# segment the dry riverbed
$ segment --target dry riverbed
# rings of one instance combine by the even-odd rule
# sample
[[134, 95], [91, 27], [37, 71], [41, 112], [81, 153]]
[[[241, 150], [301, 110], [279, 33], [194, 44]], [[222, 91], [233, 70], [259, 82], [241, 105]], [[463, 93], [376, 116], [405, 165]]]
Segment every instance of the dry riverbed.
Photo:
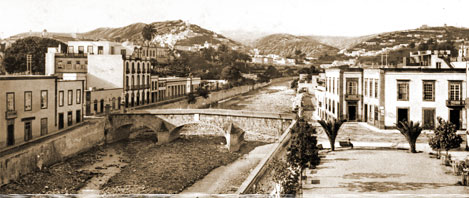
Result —
[[94, 193], [107, 194], [164, 194], [178, 193], [206, 175], [216, 168], [231, 163], [244, 154], [249, 152], [256, 147], [265, 144], [260, 142], [247, 142], [239, 152], [231, 153], [224, 147], [224, 137], [218, 136], [198, 136], [184, 135], [179, 139], [168, 145], [156, 145], [150, 137], [140, 137], [134, 140], [115, 143], [94, 148], [89, 151], [39, 171], [25, 175], [20, 179], [0, 187], [0, 194], [72, 194], [85, 193], [90, 190]]

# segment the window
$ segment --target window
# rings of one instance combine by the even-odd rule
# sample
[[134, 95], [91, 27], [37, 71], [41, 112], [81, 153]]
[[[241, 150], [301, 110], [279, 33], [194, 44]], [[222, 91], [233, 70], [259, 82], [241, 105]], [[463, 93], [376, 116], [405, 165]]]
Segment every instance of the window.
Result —
[[84, 52], [84, 46], [78, 46], [78, 52], [79, 54], [83, 54]]
[[32, 109], [32, 92], [30, 91], [25, 91], [24, 94], [24, 110], [27, 111], [31, 111]]
[[126, 50], [125, 49], [121, 49], [121, 55], [125, 55], [124, 56], [126, 55]]
[[359, 92], [357, 92], [358, 84], [358, 79], [346, 79], [347, 85], [347, 91], [346, 93], [350, 95], [355, 95]]
[[100, 55], [104, 53], [103, 50], [103, 46], [98, 46], [98, 54]]
[[7, 111], [14, 111], [15, 109], [15, 93], [9, 92], [11, 93], [7, 93]]
[[435, 125], [435, 109], [423, 109], [423, 128], [426, 129], [433, 129]]
[[372, 81], [373, 83], [372, 79], [369, 79], [369, 83], [368, 96], [371, 97], [372, 97], [371, 92], [372, 94]]
[[366, 97], [367, 95], [367, 90], [368, 84], [368, 80], [366, 77], [364, 80], [364, 88], [363, 93]]
[[64, 67], [63, 63], [60, 59], [57, 63], [57, 68], [59, 69], [63, 69]]
[[409, 99], [409, 82], [407, 81], [397, 81], [397, 89], [398, 87], [397, 100], [400, 101], [408, 101]]
[[76, 62], [77, 65], [80, 65], [81, 63], [78, 59]]
[[68, 90], [68, 99], [67, 97], [68, 101], [68, 105], [72, 105], [73, 103], [73, 90]]
[[31, 121], [27, 121], [25, 122], [24, 123], [24, 141], [28, 141], [32, 139], [32, 132]]
[[88, 53], [93, 54], [93, 46], [89, 45], [88, 48]]
[[46, 135], [48, 133], [47, 118], [42, 118], [41, 121], [41, 136], [44, 135]]
[[74, 53], [74, 47], [73, 46], [69, 46], [68, 49], [68, 53]]
[[450, 81], [449, 84], [449, 100], [454, 101], [461, 100], [461, 88], [462, 82], [460, 81]]
[[73, 123], [72, 116], [72, 111], [69, 111], [67, 114], [67, 126], [71, 126], [73, 124], [72, 121]]
[[114, 53], [115, 49], [114, 51], [114, 46], [111, 46], [111, 54], [115, 54]]
[[60, 107], [64, 106], [64, 91], [59, 91], [59, 105]]
[[80, 104], [81, 102], [81, 89], [77, 89], [76, 92], [76, 104]]
[[98, 107], [97, 100], [94, 100], [94, 108], [93, 108], [96, 113], [98, 109]]
[[439, 69], [441, 69], [441, 62], [437, 62], [436, 64], [436, 68]]
[[435, 81], [423, 81], [423, 100], [426, 101], [434, 101], [435, 99]]
[[375, 98], [378, 98], [378, 81], [379, 80], [375, 79], [375, 93], [374, 91], [375, 95]]
[[41, 109], [47, 109], [48, 107], [48, 91], [46, 90], [41, 90]]

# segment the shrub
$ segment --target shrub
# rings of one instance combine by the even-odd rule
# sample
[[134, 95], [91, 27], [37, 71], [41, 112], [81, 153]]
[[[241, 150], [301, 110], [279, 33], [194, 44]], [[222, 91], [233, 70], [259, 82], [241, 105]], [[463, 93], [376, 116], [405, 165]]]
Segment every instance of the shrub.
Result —
[[442, 149], [446, 151], [446, 156], [448, 156], [448, 152], [450, 149], [459, 148], [463, 140], [460, 136], [456, 134], [457, 130], [455, 125], [442, 119], [442, 118], [438, 117], [438, 125], [435, 130], [434, 134], [435, 135], [430, 138], [429, 143], [430, 147], [435, 150], [438, 150], [439, 155]]

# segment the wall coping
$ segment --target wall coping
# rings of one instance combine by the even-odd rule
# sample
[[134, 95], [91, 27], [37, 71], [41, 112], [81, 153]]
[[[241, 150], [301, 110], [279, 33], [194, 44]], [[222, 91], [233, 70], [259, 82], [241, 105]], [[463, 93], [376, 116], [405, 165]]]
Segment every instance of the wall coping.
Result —
[[296, 118], [296, 115], [292, 113], [274, 113], [270, 112], [252, 111], [237, 110], [219, 109], [155, 109], [153, 110], [148, 110], [134, 111], [127, 113], [113, 113], [110, 115], [195, 115], [193, 114], [212, 115], [230, 116], [243, 117], [264, 118], [271, 119], [279, 119], [292, 120]]
[[280, 151], [282, 148], [286, 146], [291, 137], [291, 128], [296, 124], [297, 120], [294, 120], [290, 125], [285, 131], [276, 144], [274, 149], [269, 152], [266, 157], [263, 158], [256, 167], [250, 174], [247, 178], [241, 185], [238, 189], [235, 194], [244, 194], [263, 176], [265, 172], [268, 167], [268, 165], [275, 157]]

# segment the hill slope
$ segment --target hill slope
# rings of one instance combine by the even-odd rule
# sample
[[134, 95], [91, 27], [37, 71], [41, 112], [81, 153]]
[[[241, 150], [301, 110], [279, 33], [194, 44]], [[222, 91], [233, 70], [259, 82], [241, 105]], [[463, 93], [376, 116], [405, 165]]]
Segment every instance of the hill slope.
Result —
[[[234, 41], [212, 31], [203, 28], [197, 25], [187, 23], [181, 20], [176, 20], [174, 21], [167, 21], [150, 23], [157, 29], [157, 34], [153, 40], [154, 42], [165, 43], [171, 45], [191, 45], [198, 44], [203, 45], [206, 41], [213, 44], [225, 44], [229, 46], [235, 46], [242, 47], [242, 45]], [[136, 23], [124, 27], [116, 28], [101, 28], [88, 32], [80, 34], [80, 36], [91, 39], [101, 39], [123, 41], [127, 40], [132, 41], [144, 41], [141, 33], [146, 24], [144, 23]]]
[[288, 34], [271, 34], [273, 35], [266, 36], [256, 41], [255, 47], [260, 50], [262, 54], [275, 54], [287, 57], [291, 57], [295, 56], [295, 50], [300, 50], [308, 56], [311, 57], [318, 57], [325, 54], [331, 55], [337, 53], [338, 49], [321, 43], [307, 36], [296, 36]]
[[469, 28], [464, 28], [449, 26], [445, 26], [443, 27], [423, 27], [415, 29], [389, 32], [373, 35], [365, 39], [350, 48], [360, 49], [364, 49], [367, 51], [375, 50], [379, 50], [386, 47], [390, 47], [401, 44], [408, 44], [413, 43], [417, 44], [422, 43], [431, 39], [436, 43], [446, 42], [447, 40], [452, 41], [456, 44], [459, 44], [465, 41], [469, 40]]

